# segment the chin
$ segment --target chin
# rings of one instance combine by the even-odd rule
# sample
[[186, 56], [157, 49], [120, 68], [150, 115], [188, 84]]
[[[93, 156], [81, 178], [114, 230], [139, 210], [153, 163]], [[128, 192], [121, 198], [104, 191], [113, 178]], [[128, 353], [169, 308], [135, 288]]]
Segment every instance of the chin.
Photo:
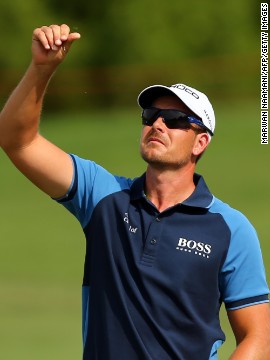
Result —
[[141, 151], [141, 154], [142, 158], [146, 163], [155, 168], [163, 170], [166, 169], [176, 170], [185, 166], [186, 166], [190, 159], [186, 158], [176, 160], [175, 158], [169, 158], [162, 154], [155, 152], [151, 152], [149, 151], [145, 152]]
[[175, 163], [175, 162], [168, 161], [165, 157], [159, 154], [153, 154], [145, 153], [141, 153], [141, 155], [143, 159], [145, 162], [153, 167], [161, 169], [170, 168], [174, 168], [178, 166]]
[[147, 161], [145, 162], [150, 163], [154, 162], [160, 163], [164, 162], [164, 155], [163, 155], [152, 149], [153, 150], [143, 151], [141, 149], [141, 155], [144, 161]]

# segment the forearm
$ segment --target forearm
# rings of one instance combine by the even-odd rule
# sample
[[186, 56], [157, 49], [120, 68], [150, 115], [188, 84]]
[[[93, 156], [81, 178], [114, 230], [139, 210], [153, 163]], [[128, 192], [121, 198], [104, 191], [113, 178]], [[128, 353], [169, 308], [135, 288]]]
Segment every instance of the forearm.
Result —
[[6, 151], [26, 146], [34, 139], [38, 132], [39, 125], [39, 121], [44, 94], [47, 86], [54, 71], [53, 67], [36, 65], [32, 62], [21, 81], [11, 95], [0, 115], [0, 145]]
[[269, 342], [265, 341], [262, 340], [261, 337], [256, 338], [252, 337], [247, 337], [239, 344], [229, 359], [230, 360], [269, 360], [270, 358], [270, 349]]
[[73, 41], [80, 38], [80, 33], [70, 33], [70, 29], [67, 25], [63, 24], [61, 26], [55, 25], [41, 27], [34, 30], [32, 40], [32, 61], [23, 78], [10, 97], [0, 115], [0, 145], [6, 152], [10, 154], [15, 150], [25, 148], [32, 143], [38, 133], [39, 122], [44, 94], [51, 77], [57, 67], [65, 58]]

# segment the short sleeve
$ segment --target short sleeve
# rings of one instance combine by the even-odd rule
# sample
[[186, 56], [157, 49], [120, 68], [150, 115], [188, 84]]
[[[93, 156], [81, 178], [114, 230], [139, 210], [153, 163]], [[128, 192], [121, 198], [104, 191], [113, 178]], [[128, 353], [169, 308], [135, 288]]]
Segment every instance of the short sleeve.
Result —
[[232, 214], [225, 216], [225, 220], [230, 228], [231, 234], [230, 243], [225, 261], [222, 267], [220, 275], [220, 287], [223, 299], [227, 310], [232, 310], [260, 303], [268, 302], [269, 289], [267, 284], [265, 270], [260, 245], [255, 229], [244, 215], [234, 209]]
[[81, 158], [75, 155], [70, 155], [73, 161], [73, 169], [74, 167], [72, 184], [67, 194], [60, 199], [55, 199], [72, 213], [79, 221], [83, 228], [86, 226], [90, 219], [93, 211], [98, 202], [103, 198], [115, 192], [120, 191], [129, 187], [131, 183], [131, 180], [124, 177], [115, 176], [99, 165], [92, 161]]

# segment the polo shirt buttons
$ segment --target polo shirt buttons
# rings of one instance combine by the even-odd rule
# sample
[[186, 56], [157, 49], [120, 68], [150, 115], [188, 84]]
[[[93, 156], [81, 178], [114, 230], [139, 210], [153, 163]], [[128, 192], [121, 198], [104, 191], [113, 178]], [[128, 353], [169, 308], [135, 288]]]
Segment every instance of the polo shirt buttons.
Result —
[[149, 242], [153, 245], [156, 245], [157, 241], [156, 239], [153, 239]]
[[158, 216], [156, 219], [157, 222], [160, 222], [161, 220]]

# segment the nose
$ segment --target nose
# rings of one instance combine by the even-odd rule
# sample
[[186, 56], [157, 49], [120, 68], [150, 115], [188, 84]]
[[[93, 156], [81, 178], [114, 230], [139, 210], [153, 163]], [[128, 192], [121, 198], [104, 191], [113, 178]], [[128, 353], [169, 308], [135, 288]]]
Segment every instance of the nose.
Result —
[[164, 131], [166, 127], [166, 126], [162, 117], [160, 115], [154, 122], [152, 126], [154, 128], [162, 132], [164, 132]]

